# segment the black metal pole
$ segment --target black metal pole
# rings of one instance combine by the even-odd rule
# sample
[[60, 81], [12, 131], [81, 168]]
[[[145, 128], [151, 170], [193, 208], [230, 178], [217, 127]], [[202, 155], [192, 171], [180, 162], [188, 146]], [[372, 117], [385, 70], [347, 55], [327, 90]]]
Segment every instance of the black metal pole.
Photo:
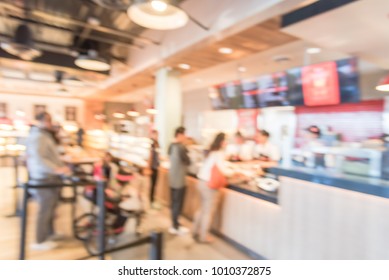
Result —
[[13, 160], [14, 174], [14, 179], [15, 185], [11, 188], [13, 188], [13, 200], [14, 206], [13, 213], [6, 216], [6, 217], [10, 218], [13, 217], [17, 217], [21, 216], [21, 211], [19, 205], [18, 191], [19, 179], [18, 159], [18, 157], [16, 156], [11, 156]]
[[163, 244], [163, 237], [162, 232], [158, 231], [160, 232], [152, 232], [151, 235], [151, 244], [149, 260], [162, 260], [163, 258], [162, 254]]
[[25, 251], [26, 239], [27, 221], [27, 217], [28, 213], [27, 209], [28, 209], [27, 205], [28, 195], [28, 184], [26, 183], [27, 184], [23, 184], [23, 195], [21, 219], [21, 227], [20, 246], [20, 254], [19, 259], [24, 261], [25, 257]]
[[19, 204], [18, 188], [19, 184], [19, 166], [18, 157], [14, 157], [14, 161], [15, 179], [15, 183], [14, 198], [15, 216], [21, 216]]
[[97, 202], [99, 209], [98, 220], [97, 239], [99, 251], [99, 259], [104, 261], [105, 257], [105, 194], [106, 182], [104, 181], [98, 181], [97, 184]]

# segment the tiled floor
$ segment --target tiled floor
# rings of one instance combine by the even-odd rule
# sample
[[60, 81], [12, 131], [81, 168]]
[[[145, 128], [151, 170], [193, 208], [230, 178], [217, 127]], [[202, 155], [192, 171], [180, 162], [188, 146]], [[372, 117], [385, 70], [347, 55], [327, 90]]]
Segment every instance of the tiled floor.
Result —
[[[160, 211], [154, 210], [149, 211], [142, 225], [142, 231], [146, 234], [153, 230], [160, 230], [164, 232], [163, 255], [164, 259], [194, 259], [198, 260], [203, 259], [214, 259], [218, 260], [233, 259], [251, 259], [247, 255], [238, 250], [221, 239], [217, 239], [212, 245], [198, 244], [191, 238], [190, 234], [183, 236], [174, 236], [167, 233], [167, 229], [170, 225], [169, 212], [166, 208]], [[8, 167], [2, 167], [0, 170], [0, 259], [17, 259], [20, 233], [20, 218], [7, 218], [6, 215], [13, 212], [13, 190], [9, 187], [14, 184], [13, 169]], [[70, 205], [64, 204], [59, 206], [57, 213], [58, 218], [56, 224], [56, 228], [67, 236], [65, 240], [61, 242], [60, 247], [49, 252], [42, 252], [30, 251], [27, 246], [26, 259], [77, 259], [86, 256], [87, 253], [81, 242], [72, 238], [70, 211]], [[124, 250], [113, 253], [108, 256], [109, 259], [148, 259], [150, 245], [146, 244], [138, 247]], [[36, 210], [35, 201], [29, 202], [29, 210], [27, 240], [28, 245], [33, 242], [35, 229], [34, 221]], [[118, 239], [117, 246], [136, 239], [133, 222], [129, 221], [126, 226], [126, 231]], [[85, 207], [85, 203], [81, 202], [78, 208], [81, 212]], [[183, 223], [190, 228], [190, 222], [183, 220]], [[21, 178], [26, 173], [21, 172]]]

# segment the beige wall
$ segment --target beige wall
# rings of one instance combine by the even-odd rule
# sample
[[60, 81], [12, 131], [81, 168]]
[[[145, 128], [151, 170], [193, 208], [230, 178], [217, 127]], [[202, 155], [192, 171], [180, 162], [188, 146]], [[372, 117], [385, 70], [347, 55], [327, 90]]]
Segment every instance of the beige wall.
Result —
[[187, 130], [188, 136], [192, 137], [198, 141], [202, 140], [201, 139], [201, 133], [200, 129], [201, 117], [202, 112], [212, 110], [211, 104], [208, 95], [208, 88], [201, 88], [203, 89], [198, 89], [191, 91], [183, 93], [183, 123]]
[[26, 113], [26, 117], [28, 120], [32, 120], [35, 118], [34, 113], [34, 105], [45, 105], [48, 112], [52, 114], [54, 120], [59, 122], [63, 122], [65, 118], [65, 106], [73, 106], [77, 108], [77, 118], [79, 122], [84, 123], [84, 101], [80, 99], [72, 98], [53, 97], [47, 96], [33, 95], [7, 94], [0, 92], [0, 99], [2, 103], [6, 103], [8, 108], [8, 117], [13, 119], [16, 115], [16, 111], [20, 110]]

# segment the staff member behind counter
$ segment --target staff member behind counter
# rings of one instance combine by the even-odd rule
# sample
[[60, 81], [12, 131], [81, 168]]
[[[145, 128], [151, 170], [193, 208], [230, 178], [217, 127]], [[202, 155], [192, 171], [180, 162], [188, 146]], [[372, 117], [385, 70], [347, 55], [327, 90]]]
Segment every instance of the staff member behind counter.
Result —
[[226, 155], [228, 160], [233, 162], [242, 161], [248, 161], [253, 159], [253, 150], [254, 144], [253, 146], [250, 142], [246, 141], [242, 134], [238, 131], [234, 134], [233, 142], [226, 147]]
[[253, 152], [254, 159], [258, 160], [259, 165], [263, 168], [269, 168], [277, 166], [279, 161], [281, 157], [280, 152], [277, 146], [273, 144], [269, 141], [270, 135], [266, 130], [257, 130], [255, 136], [256, 145], [254, 149], [254, 154]]

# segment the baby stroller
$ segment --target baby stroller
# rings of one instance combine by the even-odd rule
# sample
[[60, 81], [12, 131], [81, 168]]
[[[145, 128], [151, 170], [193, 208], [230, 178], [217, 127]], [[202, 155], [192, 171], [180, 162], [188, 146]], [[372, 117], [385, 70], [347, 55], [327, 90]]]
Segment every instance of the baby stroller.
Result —
[[[116, 237], [124, 231], [125, 224], [130, 218], [135, 220], [135, 230], [136, 234], [140, 233], [139, 229], [144, 212], [139, 196], [136, 192], [128, 192], [123, 194], [123, 189], [130, 183], [133, 178], [133, 173], [118, 164], [114, 163], [109, 166], [110, 170], [108, 180], [108, 186], [105, 190], [105, 209], [106, 213], [105, 226], [105, 234], [106, 249], [111, 244], [116, 242]], [[83, 197], [91, 203], [91, 210], [74, 220], [74, 229], [76, 238], [84, 242], [85, 247], [89, 254], [94, 255], [98, 254], [97, 235], [98, 237], [97, 222], [97, 215], [95, 214], [97, 207], [97, 189], [95, 185], [89, 185], [84, 188]], [[99, 172], [95, 170], [94, 175]]]

